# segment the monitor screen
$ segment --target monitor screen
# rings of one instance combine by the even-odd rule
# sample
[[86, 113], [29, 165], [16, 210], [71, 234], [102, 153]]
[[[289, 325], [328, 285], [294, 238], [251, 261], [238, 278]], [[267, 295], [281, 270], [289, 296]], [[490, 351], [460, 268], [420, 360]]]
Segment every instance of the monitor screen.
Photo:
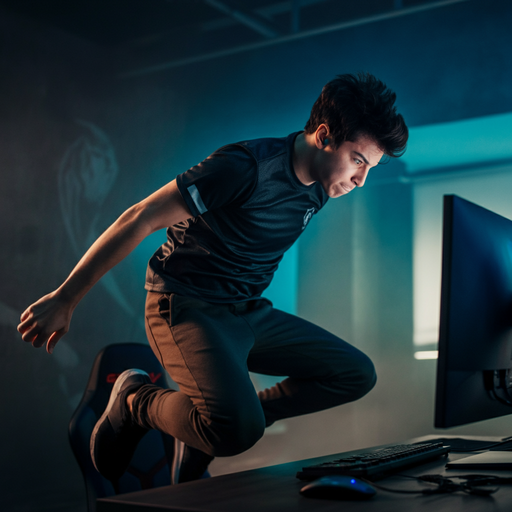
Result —
[[444, 196], [441, 308], [436, 394], [435, 427], [443, 428], [461, 425], [512, 413], [512, 221], [455, 195]]

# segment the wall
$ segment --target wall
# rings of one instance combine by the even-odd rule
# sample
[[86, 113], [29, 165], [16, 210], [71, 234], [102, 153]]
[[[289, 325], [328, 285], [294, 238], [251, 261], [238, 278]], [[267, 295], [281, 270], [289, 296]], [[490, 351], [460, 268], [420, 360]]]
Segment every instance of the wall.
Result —
[[85, 506], [82, 479], [68, 444], [67, 429], [70, 418], [82, 395], [95, 355], [107, 344], [122, 341], [145, 341], [142, 311], [145, 296], [143, 288], [146, 262], [158, 242], [146, 243], [106, 277], [84, 300], [73, 316], [73, 329], [51, 357], [21, 341], [15, 328], [21, 312], [32, 302], [54, 289], [62, 282], [91, 242], [126, 208], [144, 197], [169, 178], [155, 175], [173, 147], [169, 142], [180, 131], [161, 124], [168, 119], [180, 120], [181, 104], [171, 100], [170, 94], [152, 86], [120, 87], [119, 81], [107, 71], [111, 67], [103, 49], [46, 27], [2, 13], [0, 19], [2, 39], [1, 76], [0, 202], [2, 242], [0, 252], [1, 397], [3, 408], [1, 427], [2, 449], [0, 492], [5, 510], [79, 510]]
[[[21, 342], [15, 330], [18, 315], [28, 304], [60, 284], [90, 241], [125, 209], [226, 142], [264, 135], [284, 135], [303, 126], [322, 85], [337, 73], [370, 70], [397, 91], [400, 109], [411, 126], [512, 111], [512, 67], [508, 64], [511, 36], [508, 24], [512, 11], [509, 1], [470, 1], [439, 9], [136, 78], [122, 80], [110, 73], [112, 63], [103, 49], [70, 36], [4, 14], [2, 24], [0, 178], [2, 226], [0, 313], [2, 339], [0, 358], [4, 412], [0, 435], [6, 441], [1, 464], [0, 493], [8, 510], [83, 510], [83, 486], [67, 443], [67, 424], [83, 388], [94, 356], [105, 344], [117, 341], [141, 341], [144, 263], [162, 234], [128, 258], [88, 295], [74, 315], [72, 330], [51, 357]], [[434, 364], [412, 360], [412, 235], [410, 186], [383, 182], [328, 204], [308, 228], [299, 246], [299, 314], [328, 328], [367, 351], [375, 361], [380, 378], [376, 390], [359, 402], [315, 415], [283, 422], [247, 453], [234, 458], [215, 461], [212, 470], [217, 474], [425, 434], [432, 422]], [[404, 171], [391, 165], [372, 174], [383, 177]]]

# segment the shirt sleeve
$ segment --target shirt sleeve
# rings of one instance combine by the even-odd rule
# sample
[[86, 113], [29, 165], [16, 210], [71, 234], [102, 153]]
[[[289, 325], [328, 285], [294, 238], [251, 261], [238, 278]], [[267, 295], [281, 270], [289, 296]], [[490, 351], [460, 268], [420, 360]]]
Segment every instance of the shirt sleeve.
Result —
[[219, 149], [202, 162], [176, 177], [176, 181], [180, 192], [191, 212], [195, 216], [201, 215], [211, 210], [234, 203], [243, 203], [250, 197], [257, 183], [257, 163], [253, 156], [239, 145], [233, 144]]

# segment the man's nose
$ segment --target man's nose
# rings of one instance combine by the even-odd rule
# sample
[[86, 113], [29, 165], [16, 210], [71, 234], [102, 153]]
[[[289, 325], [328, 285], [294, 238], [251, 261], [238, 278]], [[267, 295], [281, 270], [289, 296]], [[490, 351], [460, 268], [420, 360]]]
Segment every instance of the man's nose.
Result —
[[365, 166], [364, 169], [361, 169], [354, 178], [354, 182], [357, 187], [363, 187], [364, 185], [369, 172], [369, 166]]

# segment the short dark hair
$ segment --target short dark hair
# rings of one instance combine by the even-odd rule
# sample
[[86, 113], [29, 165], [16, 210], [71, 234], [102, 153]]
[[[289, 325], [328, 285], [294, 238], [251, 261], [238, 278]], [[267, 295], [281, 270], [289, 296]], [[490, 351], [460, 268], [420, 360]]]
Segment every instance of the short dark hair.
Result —
[[320, 124], [324, 123], [329, 127], [331, 142], [336, 149], [345, 141], [356, 141], [359, 136], [367, 136], [375, 142], [381, 151], [391, 157], [401, 156], [405, 151], [408, 138], [408, 129], [402, 116], [396, 112], [395, 102], [396, 94], [388, 88], [384, 83], [368, 73], [339, 75], [324, 86], [321, 94], [313, 106], [310, 117], [305, 127], [305, 132], [309, 134], [314, 133]]

